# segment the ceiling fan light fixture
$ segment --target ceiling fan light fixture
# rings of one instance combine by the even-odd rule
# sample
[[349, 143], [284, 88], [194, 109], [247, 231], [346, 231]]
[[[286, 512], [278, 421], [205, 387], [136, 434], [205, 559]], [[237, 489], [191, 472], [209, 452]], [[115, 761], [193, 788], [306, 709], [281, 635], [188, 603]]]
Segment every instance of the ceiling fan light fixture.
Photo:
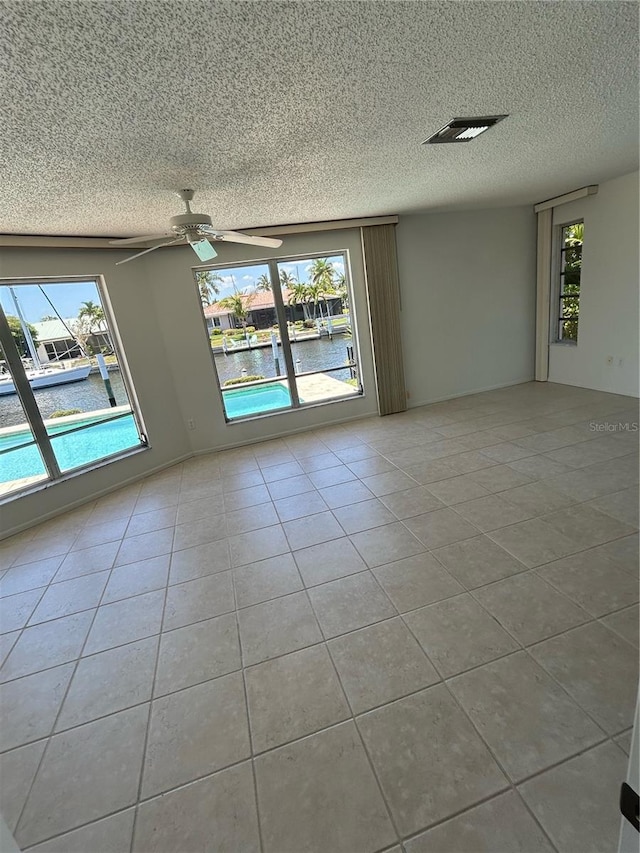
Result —
[[116, 266], [125, 263], [162, 247], [184, 242], [190, 245], [201, 261], [211, 260], [218, 255], [210, 241], [223, 241], [263, 247], [276, 248], [282, 244], [282, 239], [250, 235], [239, 232], [220, 230], [213, 227], [211, 217], [207, 215], [191, 211], [190, 202], [194, 195], [194, 190], [185, 189], [178, 192], [185, 205], [187, 212], [170, 218], [169, 222], [171, 231], [160, 234], [112, 240], [111, 245], [120, 246], [151, 242], [169, 237], [174, 238], [166, 242], [160, 243], [144, 250], [135, 255], [117, 262]]
[[423, 144], [435, 144], [461, 142], [469, 142], [481, 135], [500, 121], [507, 117], [507, 114], [500, 115], [464, 118], [455, 118], [423, 142]]

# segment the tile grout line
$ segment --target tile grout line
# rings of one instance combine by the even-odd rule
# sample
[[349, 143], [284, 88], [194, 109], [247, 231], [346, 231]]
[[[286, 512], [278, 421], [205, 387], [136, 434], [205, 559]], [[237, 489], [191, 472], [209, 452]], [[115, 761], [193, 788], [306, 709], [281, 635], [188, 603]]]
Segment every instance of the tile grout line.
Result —
[[[106, 582], [90, 623], [79, 653], [75, 661], [69, 662], [73, 669], [63, 696], [61, 703], [60, 703], [48, 736], [46, 736], [46, 744], [31, 783], [18, 818], [15, 824], [15, 833], [17, 833], [33, 791], [34, 786], [41, 770], [52, 741], [56, 734], [55, 730], [63, 708], [68, 696], [78, 668], [82, 659], [82, 654], [85, 648], [97, 616], [98, 610], [115, 566], [112, 565]], [[41, 843], [48, 839], [41, 839], [38, 843]], [[114, 565], [117, 558], [117, 551], [114, 560]], [[67, 664], [60, 664], [63, 666], [69, 665]]]
[[246, 721], [249, 744], [254, 799], [256, 814], [256, 821], [258, 833], [258, 840], [261, 853], [264, 853], [264, 846], [261, 813], [258, 792], [257, 776], [255, 765], [255, 753], [254, 746], [247, 686], [242, 643], [238, 616], [237, 595], [234, 573], [232, 569], [231, 575], [232, 589], [234, 601], [234, 616], [240, 661], [240, 670], [242, 679]]
[[[149, 705], [142, 749], [138, 782], [135, 799], [132, 804], [134, 811], [129, 849], [129, 853], [133, 853], [138, 817], [140, 800], [144, 778], [151, 721], [153, 705], [155, 697], [155, 689], [157, 673], [160, 660], [160, 651], [162, 636], [162, 630], [164, 623], [168, 593], [171, 564], [171, 557], [170, 559], [167, 574], [167, 581], [165, 585], [159, 632], [158, 632], [154, 667], [149, 698]], [[173, 528], [172, 544], [175, 537], [175, 524]], [[183, 467], [181, 467], [180, 483], [182, 483]]]
[[[350, 720], [354, 727], [372, 773], [393, 830], [396, 836], [396, 841], [401, 844], [401, 836], [390, 806], [384, 793], [380, 780], [357, 723], [356, 717], [351, 702], [345, 689], [328, 642], [325, 638], [324, 645], [339, 685], [351, 715]], [[345, 720], [341, 721], [341, 723], [348, 722]]]
[[[522, 571], [494, 580], [482, 585], [474, 587], [463, 587], [461, 591], [436, 599], [425, 604], [409, 610], [398, 611], [397, 615], [403, 617], [408, 614], [416, 612], [440, 603], [466, 594], [471, 595], [476, 602], [482, 607], [494, 621], [497, 621], [501, 628], [505, 631], [519, 644], [522, 649], [562, 635], [579, 627], [583, 627], [591, 623], [596, 621], [602, 624], [604, 619], [616, 614], [627, 611], [637, 606], [637, 602], [623, 605], [600, 616], [594, 616], [587, 611], [583, 611], [590, 617], [582, 622], [543, 637], [530, 643], [524, 644], [504, 625], [486, 607], [481, 600], [476, 597], [475, 593], [490, 586], [527, 574], [537, 574], [538, 567], [531, 569], [525, 567]], [[117, 604], [137, 598], [140, 598], [153, 592], [159, 592], [165, 587], [159, 586], [154, 589], [148, 590], [108, 602], [106, 605], [99, 604], [80, 611], [75, 611], [53, 619], [31, 625], [27, 625], [16, 631], [21, 635], [27, 628], [38, 627], [49, 624], [53, 622], [93, 610], [100, 606], [107, 606], [111, 604]], [[86, 659], [93, 657], [106, 651], [127, 646], [156, 636], [160, 633], [171, 633], [186, 627], [204, 622], [230, 613], [233, 611], [228, 611], [212, 616], [207, 616], [202, 619], [198, 619], [193, 621], [169, 630], [147, 635], [103, 649], [86, 656]], [[374, 570], [391, 565], [397, 560], [389, 563], [382, 564], [373, 569], [367, 568], [361, 570], [341, 577], [329, 579], [318, 584], [313, 584], [309, 586], [304, 586], [304, 579], [302, 580], [303, 588], [308, 590], [317, 589], [332, 583], [369, 572], [373, 575], [379, 586], [380, 585]], [[73, 662], [74, 659], [67, 661], [63, 661], [41, 669], [22, 673], [1, 683], [8, 684], [18, 680], [24, 678]], [[271, 598], [267, 599], [237, 608], [240, 611], [249, 609], [278, 600], [282, 598], [286, 598], [304, 590], [302, 589], [289, 591]], [[228, 568], [196, 577], [189, 580], [177, 582], [173, 584], [169, 583], [169, 587], [178, 587], [199, 580], [217, 575], [221, 575], [234, 570], [233, 568]], [[603, 624], [606, 629], [616, 634], [621, 640], [635, 648], [635, 647], [629, 640], [607, 625]], [[575, 602], [561, 590], [556, 590], [560, 595], [571, 603], [579, 607], [581, 606]], [[366, 626], [362, 626], [339, 634], [335, 637], [345, 636]], [[459, 583], [455, 577], [451, 575], [444, 564], [440, 564], [442, 570]], [[386, 617], [369, 624], [376, 624], [395, 617], [395, 615], [390, 617]], [[461, 671], [459, 674], [472, 670], [484, 664], [479, 664]], [[250, 563], [235, 567], [241, 569], [254, 564]], [[432, 552], [421, 552], [428, 553], [437, 560], [437, 556]], [[14, 642], [12, 649], [20, 638], [19, 636]], [[286, 556], [286, 553], [281, 555], [275, 555], [275, 559], [279, 556]], [[109, 582], [108, 580], [105, 585], [105, 592]], [[383, 587], [383, 592], [388, 599], [388, 597]], [[275, 658], [267, 658], [274, 659], [283, 655], [276, 655]], [[285, 552], [288, 553], [293, 553], [295, 560], [295, 552]], [[543, 577], [542, 581], [549, 584]], [[417, 553], [416, 558], [422, 555]], [[114, 567], [114, 570], [118, 568], [123, 567]], [[506, 655], [501, 655], [498, 657], [503, 657]], [[168, 555], [158, 555], [161, 556], [170, 556]], [[309, 646], [314, 645], [312, 642]], [[7, 653], [7, 660], [9, 656]]]
[[[517, 785], [522, 783], [522, 779], [518, 784], [514, 781], [501, 762], [498, 758], [490, 744], [485, 739], [473, 720], [446, 681], [445, 686], [449, 695], [472, 727], [476, 734], [491, 756], [493, 760], [503, 775], [507, 783], [507, 790], [517, 793]], [[536, 824], [540, 827], [543, 834], [549, 841], [553, 850], [558, 850], [552, 842], [546, 831], [540, 822], [533, 816]], [[499, 791], [493, 796], [497, 796], [504, 791]]]

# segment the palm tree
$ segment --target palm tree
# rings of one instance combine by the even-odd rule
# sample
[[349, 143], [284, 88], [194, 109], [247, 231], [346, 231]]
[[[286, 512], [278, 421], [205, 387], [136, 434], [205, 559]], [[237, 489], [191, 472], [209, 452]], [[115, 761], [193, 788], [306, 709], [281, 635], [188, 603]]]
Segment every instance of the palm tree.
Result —
[[266, 274], [262, 274], [257, 279], [255, 287], [256, 291], [271, 292], [271, 282], [269, 278]]
[[219, 283], [223, 282], [222, 276], [210, 270], [196, 271], [196, 279], [201, 300], [203, 307], [209, 306], [215, 302], [212, 296], [217, 296], [220, 291]]
[[308, 303], [311, 301], [311, 297], [308, 285], [296, 281], [290, 289], [290, 294], [288, 300], [288, 304], [292, 306], [301, 304], [303, 308], [303, 315], [305, 319], [309, 319]]
[[280, 284], [282, 288], [292, 289], [298, 282], [295, 276], [291, 273], [284, 269], [279, 271]]
[[347, 282], [345, 272], [339, 274], [335, 283], [335, 291], [340, 298], [342, 303], [342, 308], [344, 312], [349, 312], [349, 304]]
[[245, 339], [247, 336], [246, 330], [248, 315], [248, 311], [254, 298], [255, 294], [245, 291], [236, 291], [234, 293], [218, 301], [217, 304], [221, 307], [229, 310], [235, 319], [240, 322], [245, 334]]
[[318, 285], [324, 289], [327, 293], [334, 291], [334, 284], [336, 276], [336, 271], [333, 263], [325, 258], [318, 258], [312, 263], [310, 271], [311, 273], [311, 281], [313, 285]]
[[[335, 288], [334, 284], [336, 276], [336, 271], [333, 263], [325, 258], [317, 258], [312, 264], [310, 269], [311, 275], [311, 288], [314, 304], [317, 307], [321, 301], [326, 301], [326, 296], [335, 294]], [[320, 306], [320, 314], [322, 318], [322, 311]]]
[[103, 308], [92, 301], [88, 301], [82, 302], [78, 314], [78, 319], [86, 319], [88, 322], [88, 327], [91, 332], [104, 330], [104, 322], [105, 320]]

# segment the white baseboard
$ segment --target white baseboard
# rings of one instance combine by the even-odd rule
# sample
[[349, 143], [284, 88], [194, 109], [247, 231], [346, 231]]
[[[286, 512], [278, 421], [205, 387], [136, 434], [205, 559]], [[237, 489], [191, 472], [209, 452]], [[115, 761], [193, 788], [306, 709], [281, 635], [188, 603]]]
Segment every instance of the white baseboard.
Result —
[[411, 400], [409, 404], [410, 409], [458, 398], [495, 390], [531, 382], [536, 379], [533, 374], [528, 377], [488, 386], [461, 391], [445, 396], [430, 398], [421, 402], [417, 401]]

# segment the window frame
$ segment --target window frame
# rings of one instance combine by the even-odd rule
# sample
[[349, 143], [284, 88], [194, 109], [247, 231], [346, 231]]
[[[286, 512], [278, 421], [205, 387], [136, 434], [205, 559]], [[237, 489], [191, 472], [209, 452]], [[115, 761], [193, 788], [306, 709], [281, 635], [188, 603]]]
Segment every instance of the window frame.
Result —
[[[349, 248], [290, 254], [285, 256], [258, 258], [233, 262], [206, 263], [192, 268], [194, 284], [198, 295], [206, 338], [225, 424], [229, 425], [245, 423], [267, 417], [305, 410], [351, 400], [356, 396], [360, 398], [365, 396], [361, 356], [357, 326], [354, 291]], [[210, 333], [201, 300], [196, 273], [206, 271], [216, 271], [261, 266], [268, 268], [274, 302], [274, 310], [279, 332], [286, 375], [287, 385], [291, 402], [289, 406], [231, 418], [226, 413], [223, 392], [215, 360], [215, 354], [211, 348]], [[348, 366], [323, 370], [296, 372], [288, 334], [283, 335], [283, 330], [288, 330], [286, 306], [282, 297], [281, 286], [274, 287], [274, 282], [280, 283], [278, 266], [283, 264], [337, 257], [343, 260], [348, 290], [355, 368], [357, 373], [358, 383], [357, 395], [347, 393], [343, 396], [309, 402], [300, 402], [296, 380], [298, 376], [314, 375], [318, 373], [349, 369]], [[255, 382], [255, 387], [275, 381], [272, 377]], [[235, 325], [235, 318], [231, 318], [231, 323]]]
[[[43, 417], [28, 379], [21, 357], [10, 330], [4, 311], [0, 305], [0, 340], [14, 385], [25, 415], [25, 425], [31, 433], [32, 439], [19, 446], [21, 448], [35, 444], [42, 458], [47, 476], [36, 482], [27, 483], [24, 487], [0, 494], [0, 505], [21, 497], [26, 493], [36, 491], [96, 469], [112, 462], [146, 450], [150, 445], [137, 395], [134, 388], [123, 345], [120, 337], [103, 275], [86, 276], [71, 275], [67, 276], [38, 276], [19, 278], [0, 278], [0, 287], [14, 287], [93, 283], [99, 296], [111, 345], [117, 357], [122, 380], [140, 440], [139, 444], [72, 468], [61, 470], [52, 443], [59, 436], [49, 435]], [[90, 429], [92, 425], [77, 427], [70, 426], [64, 433]], [[121, 419], [124, 415], [120, 413], [109, 418], [104, 418], [100, 423]], [[20, 448], [10, 448], [8, 452]]]
[[[563, 293], [563, 279], [565, 275], [564, 255], [569, 247], [565, 247], [565, 230], [581, 223], [584, 227], [584, 217], [579, 217], [554, 225], [552, 260], [553, 278], [552, 297], [550, 301], [550, 343], [566, 346], [577, 346], [578, 342], [582, 275], [582, 263], [580, 269], [580, 274], [577, 294]], [[569, 318], [562, 316], [563, 299], [573, 299], [577, 300], [578, 311], [576, 317], [576, 335], [575, 339], [562, 336], [562, 326]], [[582, 262], [584, 245], [584, 236], [580, 253]]]

